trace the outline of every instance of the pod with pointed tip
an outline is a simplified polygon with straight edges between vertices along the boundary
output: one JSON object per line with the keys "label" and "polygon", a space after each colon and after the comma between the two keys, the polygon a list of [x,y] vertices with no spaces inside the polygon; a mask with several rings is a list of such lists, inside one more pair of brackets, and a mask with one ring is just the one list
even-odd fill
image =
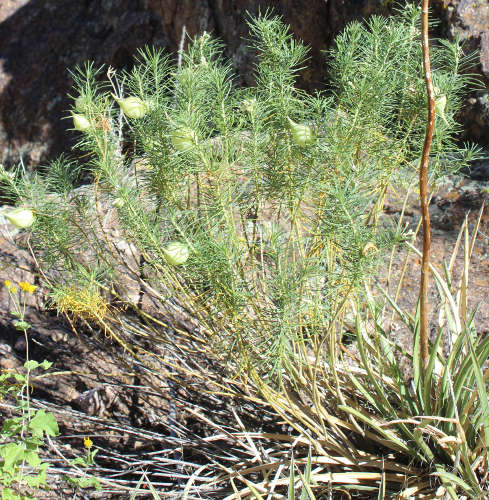
{"label": "pod with pointed tip", "polygon": [[89,120],[87,119],[85,115],[77,113],[72,112],[73,121],[73,125],[75,129],[80,131],[83,132],[87,132],[91,127]]}
{"label": "pod with pointed tip", "polygon": [[75,109],[80,113],[85,113],[87,110],[88,101],[88,97],[85,95],[79,95],[75,100]]}
{"label": "pod with pointed tip", "polygon": [[313,142],[315,138],[314,133],[312,127],[308,125],[295,123],[294,121],[287,117],[289,123],[291,135],[294,142],[298,145],[304,147],[309,145]]}
{"label": "pod with pointed tip", "polygon": [[143,117],[148,111],[148,104],[144,101],[138,97],[132,96],[125,98],[117,98],[113,93],[112,95],[113,97],[119,105],[123,112],[126,117],[134,119],[139,119]]}
{"label": "pod with pointed tip", "polygon": [[171,137],[174,148],[178,151],[185,151],[191,149],[196,144],[197,140],[197,135],[194,130],[187,127],[180,127],[173,132]]}
{"label": "pod with pointed tip", "polygon": [[112,203],[114,207],[119,208],[119,209],[123,207],[124,206],[124,202],[123,198],[119,197],[118,197],[114,199]]}
{"label": "pod with pointed tip", "polygon": [[23,208],[17,208],[10,212],[2,214],[17,228],[22,229],[31,227],[35,219],[33,212],[29,209]]}
{"label": "pod with pointed tip", "polygon": [[253,115],[256,105],[256,98],[249,98],[243,100],[240,106],[241,109],[249,114],[250,116]]}
{"label": "pod with pointed tip", "polygon": [[445,110],[447,102],[447,98],[445,94],[436,97],[435,99],[435,113],[440,116],[447,126],[449,124],[445,114]]}

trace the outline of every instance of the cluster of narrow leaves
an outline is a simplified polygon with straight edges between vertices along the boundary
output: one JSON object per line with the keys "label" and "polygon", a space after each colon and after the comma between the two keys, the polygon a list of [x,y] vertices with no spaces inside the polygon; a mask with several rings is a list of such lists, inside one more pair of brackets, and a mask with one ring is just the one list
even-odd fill
{"label": "cluster of narrow leaves", "polygon": [[[361,330],[370,310],[355,305],[355,299],[365,302],[364,287],[387,249],[404,240],[403,225],[382,218],[382,210],[389,187],[410,184],[417,171],[426,116],[419,33],[419,10],[407,4],[395,19],[374,17],[365,24],[353,23],[336,39],[336,46],[328,55],[332,85],[326,92],[309,95],[294,86],[298,75],[306,63],[307,47],[295,40],[280,19],[266,14],[250,21],[251,49],[256,53],[255,86],[237,89],[220,44],[205,33],[189,43],[177,66],[159,50],[143,49],[132,71],[118,75],[109,67],[106,80],[90,64],[75,73],[73,124],[80,134],[77,146],[86,161],[83,167],[93,181],[90,186],[75,187],[82,165],[63,157],[50,165],[42,176],[2,176],[5,186],[35,213],[31,240],[45,271],[46,285],[59,309],[98,325],[136,357],[141,352],[136,335],[123,327],[120,308],[138,313],[156,346],[164,337],[158,329],[166,324],[141,309],[143,298],[148,296],[169,324],[176,313],[191,319],[192,331],[186,334],[192,347],[179,345],[179,356],[191,356],[205,345],[226,369],[237,375],[314,449],[308,474],[312,483],[341,488],[374,489],[380,483],[424,490],[417,477],[425,464],[438,462],[420,427],[403,435],[409,424],[389,422],[423,416],[428,396],[417,406],[403,398],[408,389],[400,383],[386,396],[379,381],[395,368],[381,351],[373,351],[378,368],[372,369]],[[467,164],[477,153],[473,148],[460,149],[455,143],[456,117],[467,76],[461,73],[467,62],[458,43],[442,43],[433,48],[433,72],[438,106],[430,168],[434,180]],[[357,375],[340,364],[341,338],[347,322],[358,311],[368,311],[355,330],[361,353]],[[384,335],[374,328],[372,346],[382,346]],[[174,378],[179,363],[168,361]],[[373,386],[381,398],[369,396]],[[445,470],[434,466],[441,480]],[[370,450],[381,446],[381,457]],[[267,479],[259,488],[271,487]]]}

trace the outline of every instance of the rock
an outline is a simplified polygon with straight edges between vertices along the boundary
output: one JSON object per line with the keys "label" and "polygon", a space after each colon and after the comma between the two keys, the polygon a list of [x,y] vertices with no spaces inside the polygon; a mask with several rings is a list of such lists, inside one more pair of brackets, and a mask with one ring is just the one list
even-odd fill
{"label": "rock", "polygon": [[112,406],[117,395],[111,387],[100,386],[99,387],[85,391],[76,397],[71,401],[74,406],[89,415],[103,416],[106,411]]}
{"label": "rock", "polygon": [[[389,3],[378,0],[330,0],[322,2],[263,0],[116,0],[45,0],[41,1],[3,0],[0,4],[0,163],[13,164],[22,158],[26,165],[35,165],[68,150],[76,142],[77,134],[69,131],[70,123],[62,119],[67,116],[71,101],[67,96],[73,85],[68,70],[90,59],[98,66],[108,63],[118,69],[130,66],[136,50],[146,44],[162,47],[175,54],[181,39],[183,26],[192,38],[204,30],[212,32],[224,41],[226,52],[239,76],[238,82],[251,84],[252,56],[246,49],[248,32],[246,24],[247,12],[253,15],[271,8],[290,24],[295,35],[311,47],[308,68],[301,73],[300,86],[309,90],[323,87],[326,76],[326,60],[322,51],[328,48],[336,35],[349,21],[376,13],[390,13]],[[444,34],[451,37],[460,34],[467,42],[467,50],[480,49],[479,72],[489,78],[489,4],[479,0],[434,0],[436,11],[443,20]],[[466,138],[489,144],[487,92],[468,105],[461,116],[468,129]]]}
{"label": "rock", "polygon": [[26,350],[26,341],[24,336],[19,336],[16,341],[14,346],[14,350],[20,353],[25,352]]}
{"label": "rock", "polygon": [[489,160],[480,160],[475,162],[471,167],[469,174],[470,177],[475,180],[489,181]]}
{"label": "rock", "polygon": [[466,129],[463,139],[477,142],[487,148],[489,144],[489,102],[488,98],[489,72],[489,5],[488,1],[472,0],[434,0],[433,4],[437,13],[442,21],[442,35],[452,39],[458,36],[464,41],[464,51],[468,54],[474,52],[478,54],[477,63],[470,71],[479,75],[483,89],[472,93],[466,100],[464,108],[460,118]]}
{"label": "rock", "polygon": [[327,48],[335,36],[350,20],[385,10],[379,0],[330,0],[326,2],[313,2],[302,0],[269,1],[261,0],[83,0],[47,0],[39,1],[17,0],[1,0],[0,6],[0,162],[13,165],[22,157],[26,165],[34,165],[69,149],[77,139],[77,133],[66,131],[71,125],[65,119],[72,101],[67,97],[73,82],[68,70],[88,60],[94,61],[96,68],[102,64],[109,64],[118,69],[130,66],[137,49],[147,44],[164,48],[175,54],[181,39],[183,25],[192,38],[206,29],[224,40],[227,55],[240,75],[240,81],[251,83],[252,57],[246,50],[248,30],[245,22],[248,10],[252,15],[271,8],[291,24],[294,34],[312,46],[308,69],[303,72],[301,85],[309,90],[323,85],[326,68],[325,58],[321,51]]}
{"label": "rock", "polygon": [[76,139],[76,134],[66,131],[71,125],[62,119],[68,115],[70,100],[67,96],[73,82],[67,70],[92,59],[97,67],[106,62],[118,68],[129,65],[131,54],[148,42],[158,46],[166,46],[167,42],[162,33],[160,21],[144,0],[50,0],[38,1],[16,0],[1,0],[0,10],[0,162],[11,163],[22,157],[26,165],[35,164],[47,157],[51,158],[68,149]]}
{"label": "rock", "polygon": [[19,370],[23,364],[21,360],[17,357],[12,348],[10,344],[6,343],[0,343],[0,370],[5,371],[15,370]]}
{"label": "rock", "polygon": [[481,48],[480,59],[482,70],[485,75],[489,75],[489,30],[481,33]]}
{"label": "rock", "polygon": [[444,34],[452,38],[459,36],[462,40],[466,41],[466,49],[473,50],[477,49],[480,51],[479,56],[479,61],[482,67],[482,72],[487,78],[489,75],[489,68],[487,64],[489,55],[488,37],[489,31],[489,5],[487,2],[478,0],[435,0],[434,5],[438,7],[438,12],[443,22],[443,26]]}
{"label": "rock", "polygon": [[[477,218],[480,208],[488,203],[489,182],[480,180],[478,181],[454,176],[445,184],[433,198],[430,208],[433,229],[441,229],[445,231],[458,230],[467,215],[471,221]],[[484,225],[487,218],[487,214],[483,219]]]}

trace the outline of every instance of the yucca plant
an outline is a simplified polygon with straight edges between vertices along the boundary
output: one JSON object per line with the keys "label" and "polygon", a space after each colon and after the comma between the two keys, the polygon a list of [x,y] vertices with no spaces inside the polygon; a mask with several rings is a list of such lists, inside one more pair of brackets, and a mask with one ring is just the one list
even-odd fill
{"label": "yucca plant", "polygon": [[[351,300],[351,315],[343,325],[355,335],[356,342],[349,348],[343,346],[341,360],[333,366],[324,358],[305,352],[297,357],[296,372],[290,372],[279,391],[255,378],[255,382],[277,413],[311,445],[315,452],[308,458],[314,470],[308,469],[308,483],[313,490],[325,494],[329,491],[362,491],[367,498],[486,498],[488,489],[487,476],[487,432],[488,416],[487,379],[488,339],[477,337],[474,320],[475,313],[468,310],[467,304],[470,261],[482,213],[482,209],[470,237],[468,221],[464,222],[450,262],[441,273],[431,265],[439,296],[436,334],[430,346],[430,358],[426,371],[419,355],[419,307],[413,316],[401,307],[379,284],[376,292],[367,286],[365,293]],[[284,473],[278,469],[294,462],[284,458],[265,472],[263,480],[250,484],[247,480],[244,492],[251,489],[256,499],[278,486],[271,473]],[[414,339],[413,352],[406,352],[391,336],[389,331],[401,323]],[[457,286],[451,272],[461,245],[464,240],[463,257],[464,266]],[[401,356],[409,359],[414,370],[411,378],[401,368]],[[409,244],[408,261],[422,253]],[[240,471],[244,474],[253,472],[253,468]],[[272,439],[262,435],[259,439]]]}
{"label": "yucca plant", "polygon": [[[375,302],[364,290],[387,251],[406,239],[402,225],[381,216],[388,189],[411,184],[417,173],[426,117],[423,73],[420,68],[419,10],[408,4],[392,19],[373,17],[367,24],[351,23],[339,37],[329,56],[332,85],[328,92],[309,95],[294,86],[299,70],[306,64],[307,48],[295,40],[280,19],[267,14],[249,21],[253,49],[256,54],[255,87],[235,88],[229,64],[221,57],[221,45],[206,33],[190,42],[177,66],[158,50],[143,49],[132,71],[118,75],[109,67],[105,82],[90,63],[75,72],[76,90],[72,119],[80,136],[78,146],[93,183],[75,188],[80,167],[64,157],[50,165],[42,176],[3,175],[4,184],[33,215],[31,243],[38,256],[53,303],[75,320],[94,325],[126,349],[120,360],[136,360],[154,376],[146,383],[161,393],[169,379],[191,387],[195,377],[209,381],[209,394],[245,399],[273,410],[276,419],[286,421],[293,435],[245,432],[246,440],[274,441],[275,460],[258,468],[239,462],[217,474],[213,484],[231,484],[235,490],[228,498],[262,495],[272,486],[292,498],[299,487],[302,497],[352,490],[370,495],[380,487],[386,494],[420,494],[455,477],[463,488],[485,487],[478,471],[469,479],[466,459],[452,463],[444,441],[426,438],[434,407],[432,387],[445,391],[449,386],[472,409],[477,398],[464,391],[472,369],[476,381],[485,381],[473,364],[451,361],[450,369],[463,366],[462,379],[453,371],[415,381],[414,391],[399,377],[392,356],[385,356],[388,343]],[[431,182],[467,164],[477,154],[473,148],[460,149],[454,141],[464,85],[471,79],[462,73],[467,62],[458,43],[441,42],[432,51],[433,75],[439,103],[430,162]],[[445,419],[442,438],[465,425],[471,452],[479,453],[478,420],[457,428],[453,398],[435,403]],[[352,320],[360,354],[347,365],[341,338]],[[485,354],[457,330],[455,350],[466,349],[466,356],[481,361]],[[295,464],[307,464],[303,479],[296,481]],[[214,377],[216,361],[223,375]]]}

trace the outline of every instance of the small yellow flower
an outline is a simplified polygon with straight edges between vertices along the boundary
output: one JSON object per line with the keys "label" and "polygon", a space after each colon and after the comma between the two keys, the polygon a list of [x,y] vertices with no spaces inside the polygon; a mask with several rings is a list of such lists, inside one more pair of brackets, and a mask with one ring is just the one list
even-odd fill
{"label": "small yellow flower", "polygon": [[9,280],[5,280],[4,282],[4,286],[9,289],[11,288],[12,284],[13,283]]}
{"label": "small yellow flower", "polygon": [[19,285],[20,287],[23,291],[28,293],[31,294],[37,289],[37,286],[23,281],[24,282],[19,282]]}
{"label": "small yellow flower", "polygon": [[85,437],[83,441],[85,448],[89,449],[91,448],[93,444],[92,440],[88,437]]}
{"label": "small yellow flower", "polygon": [[17,293],[17,287],[13,286],[12,285],[9,289],[9,291],[12,295],[13,294]]}

